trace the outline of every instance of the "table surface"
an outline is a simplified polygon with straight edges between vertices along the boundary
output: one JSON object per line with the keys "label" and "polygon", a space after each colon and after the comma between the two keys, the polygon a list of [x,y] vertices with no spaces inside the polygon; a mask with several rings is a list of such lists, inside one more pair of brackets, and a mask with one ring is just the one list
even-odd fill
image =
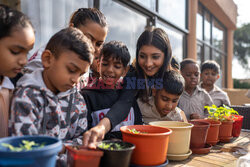
{"label": "table surface", "polygon": [[230,143],[219,143],[211,148],[210,153],[206,154],[193,154],[187,159],[183,161],[170,161],[168,165],[166,166],[171,167],[173,166],[178,167],[184,166],[187,167],[222,167],[220,166],[227,167],[235,167],[237,162],[237,159],[242,156],[248,152],[250,152],[250,132],[249,130],[247,131],[241,131],[240,137],[236,138],[236,137],[232,139]]}

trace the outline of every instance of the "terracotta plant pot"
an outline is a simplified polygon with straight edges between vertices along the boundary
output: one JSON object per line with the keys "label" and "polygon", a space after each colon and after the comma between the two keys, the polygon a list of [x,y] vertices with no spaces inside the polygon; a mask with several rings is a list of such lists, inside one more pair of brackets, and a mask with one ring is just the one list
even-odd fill
{"label": "terracotta plant pot", "polygon": [[[127,167],[129,166],[132,153],[135,148],[135,145],[127,142],[119,141],[106,140],[101,142],[97,145],[97,148],[103,151],[104,153],[103,157],[101,158],[101,162],[100,166],[103,167]],[[117,146],[118,145],[120,146]]]}
{"label": "terracotta plant pot", "polygon": [[[148,125],[133,125],[129,126],[124,126],[120,128],[121,132],[122,132],[123,140],[130,143],[133,143],[136,147],[132,155],[131,162],[132,164],[144,166],[150,166],[163,164],[166,161],[168,145],[169,140],[169,136],[172,132],[173,131],[167,128],[166,128]],[[129,131],[133,129],[136,129],[134,130],[141,132],[137,134]]]}
{"label": "terracotta plant pot", "polygon": [[208,129],[210,125],[210,123],[201,121],[191,120],[193,121],[189,121],[190,124],[191,122],[194,126],[191,131],[191,137],[190,146],[191,150],[193,148],[204,148],[205,146],[207,135]]}
{"label": "terracotta plant pot", "polygon": [[210,123],[210,126],[208,130],[207,136],[206,143],[212,145],[216,145],[219,140],[218,138],[219,134],[219,128],[221,124],[221,122],[219,121],[208,119],[196,119],[194,120],[208,122]]}
{"label": "terracotta plant pot", "polygon": [[233,121],[224,121],[220,122],[222,123],[219,130],[219,141],[225,143],[230,142],[230,140],[231,140],[233,136],[232,137],[233,122],[235,121],[231,120]]}
{"label": "terracotta plant pot", "polygon": [[168,154],[181,155],[187,154],[189,151],[190,144],[191,130],[193,126],[193,124],[175,121],[154,121],[156,122],[151,122],[148,124],[152,125],[169,128],[173,131],[171,135],[170,136],[168,148]]}
{"label": "terracotta plant pot", "polygon": [[239,137],[240,133],[242,128],[243,120],[244,117],[240,115],[234,115],[233,121],[234,119],[235,122],[233,124],[232,136],[235,137]]}
{"label": "terracotta plant pot", "polygon": [[78,147],[66,146],[67,151],[68,149],[67,156],[67,162],[69,167],[98,167],[100,162],[100,158],[102,157],[103,153],[102,151],[97,150],[93,150],[80,147]]}

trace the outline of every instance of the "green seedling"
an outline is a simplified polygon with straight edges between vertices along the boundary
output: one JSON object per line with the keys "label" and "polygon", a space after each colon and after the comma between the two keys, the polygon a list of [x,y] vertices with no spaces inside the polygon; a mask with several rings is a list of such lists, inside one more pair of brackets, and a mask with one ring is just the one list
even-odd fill
{"label": "green seedling", "polygon": [[146,134],[148,132],[143,132],[137,131],[137,130],[133,128],[134,129],[128,129],[129,132],[136,134]]}
{"label": "green seedling", "polygon": [[22,143],[24,144],[19,144],[19,147],[14,147],[13,145],[6,143],[4,143],[0,144],[4,147],[6,147],[10,150],[14,152],[26,151],[30,151],[34,149],[41,148],[45,146],[45,143],[40,144],[33,142],[35,141],[22,140]]}
{"label": "green seedling", "polygon": [[226,121],[233,120],[234,116],[232,115],[239,115],[238,112],[231,108],[225,105],[224,105],[220,107],[215,106],[217,105],[214,105],[210,106],[206,106],[203,108],[207,109],[209,114],[208,119],[210,119],[222,121]]}
{"label": "green seedling", "polygon": [[110,150],[120,150],[125,148],[125,147],[118,143],[101,143],[98,147],[103,149]]}

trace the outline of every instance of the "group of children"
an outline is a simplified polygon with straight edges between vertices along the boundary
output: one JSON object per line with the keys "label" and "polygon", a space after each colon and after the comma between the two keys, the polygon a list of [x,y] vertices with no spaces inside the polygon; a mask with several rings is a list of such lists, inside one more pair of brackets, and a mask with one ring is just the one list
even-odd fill
{"label": "group of children", "polygon": [[45,47],[34,54],[25,68],[30,68],[18,81],[10,104],[11,91],[14,87],[8,77],[15,77],[27,63],[27,52],[32,49],[35,39],[34,30],[30,21],[25,15],[4,5],[0,5],[0,95],[0,137],[8,136],[8,123],[9,125],[9,135],[19,136],[24,135],[46,135],[58,137],[66,143],[81,144],[85,146],[94,147],[97,142],[105,138],[121,138],[120,127],[124,125],[146,124],[152,121],[161,120],[184,121],[191,119],[203,118],[207,116],[204,106],[215,104],[219,106],[223,104],[231,105],[226,93],[214,84],[219,77],[220,66],[214,61],[207,61],[202,64],[201,71],[197,62],[191,59],[184,59],[179,65],[173,57],[169,40],[166,32],[159,28],[146,29],[138,39],[136,49],[136,59],[133,66],[129,65],[131,57],[126,45],[118,41],[111,41],[104,44],[108,29],[105,16],[98,9],[84,8],[79,9],[72,15],[69,26],[53,35]]}

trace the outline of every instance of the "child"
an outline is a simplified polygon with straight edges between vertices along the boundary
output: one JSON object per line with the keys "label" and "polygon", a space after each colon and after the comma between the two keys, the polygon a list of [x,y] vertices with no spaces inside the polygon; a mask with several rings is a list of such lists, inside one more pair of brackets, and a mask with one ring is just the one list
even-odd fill
{"label": "child", "polygon": [[143,122],[147,124],[152,121],[161,121],[165,120],[170,121],[187,121],[185,114],[182,110],[177,107],[178,102],[181,95],[184,89],[185,83],[184,79],[179,72],[172,70],[164,73],[163,82],[163,88],[158,90],[154,89],[152,91],[153,97],[149,99],[149,103],[144,103],[139,99],[137,100],[140,110],[142,114]]}
{"label": "child", "polygon": [[14,89],[14,85],[11,82],[8,77],[15,77],[21,70],[27,62],[27,56],[28,52],[32,49],[35,41],[35,36],[33,27],[29,19],[24,14],[20,12],[10,8],[4,5],[0,5],[0,137],[6,137],[8,134],[8,128],[9,106],[10,98],[12,91],[10,90]]}
{"label": "child", "polygon": [[[97,70],[97,66],[99,59],[100,61],[99,55],[100,57],[100,51],[105,40],[107,35],[108,29],[106,18],[98,9],[92,8],[80,8],[74,12],[71,17],[69,24],[70,27],[75,27],[82,31],[91,41],[92,44],[95,50],[94,55],[95,56],[90,68],[91,70],[89,75],[87,73],[80,79],[80,83],[79,87],[81,88],[85,87],[89,77],[91,81],[100,76]],[[29,62],[26,68],[27,71],[33,71],[38,68],[42,68],[41,57],[42,51],[43,53],[44,48],[40,48],[29,60]]]}
{"label": "child", "polygon": [[211,106],[213,103],[211,98],[207,92],[205,90],[198,87],[199,79],[200,75],[199,68],[197,62],[191,59],[185,59],[180,63],[181,67],[181,73],[185,80],[185,89],[183,93],[180,98],[178,106],[181,109],[185,112],[187,119],[197,119],[206,117],[207,113],[206,115],[204,111],[204,106],[208,106],[207,105]]}
{"label": "child", "polygon": [[[116,41],[111,41],[103,46],[101,54],[101,59],[99,67],[100,76],[101,78],[94,84],[94,88],[86,88],[82,90],[82,94],[86,100],[88,111],[88,122],[89,128],[96,126],[99,122],[106,114],[112,105],[117,101],[119,97],[120,88],[119,79],[125,75],[129,67],[128,65],[130,60],[130,55],[128,50],[126,46],[122,42]],[[138,107],[136,101],[135,101],[133,106],[130,111],[126,119],[122,122],[114,127],[111,131],[111,133],[106,134],[106,139],[115,138],[121,138],[120,127],[126,125],[142,124],[141,115]],[[117,116],[119,116],[119,111],[117,111]]]}
{"label": "child", "polygon": [[215,83],[219,78],[220,77],[219,74],[220,68],[219,64],[212,60],[208,60],[203,63],[201,67],[201,82],[200,86],[208,92],[211,97],[213,101],[216,106],[221,106],[224,104],[228,106],[230,106],[230,102],[229,97],[228,97],[226,92],[225,92],[215,85]]}
{"label": "child", "polygon": [[89,41],[85,35],[79,30],[75,28],[66,28],[55,34],[49,41],[42,55],[42,61],[44,69],[38,69],[30,74],[26,74],[17,82],[17,89],[14,95],[11,108],[12,112],[13,134],[18,136],[25,135],[35,135],[42,134],[57,137],[65,142],[69,140],[81,144],[81,138],[83,133],[87,128],[87,111],[85,102],[82,96],[77,90],[75,86],[79,77],[87,71],[93,59]]}

